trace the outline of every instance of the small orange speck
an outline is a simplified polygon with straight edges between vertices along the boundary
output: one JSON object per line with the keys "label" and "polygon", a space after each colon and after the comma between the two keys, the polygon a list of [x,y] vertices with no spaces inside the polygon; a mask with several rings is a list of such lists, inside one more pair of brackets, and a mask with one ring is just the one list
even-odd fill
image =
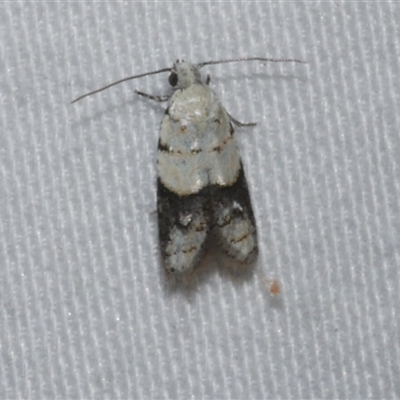
{"label": "small orange speck", "polygon": [[274,296],[275,296],[281,293],[281,289],[278,281],[276,280],[271,280],[269,283],[269,290],[271,295]]}
{"label": "small orange speck", "polygon": [[281,284],[280,284],[279,280],[275,279],[270,279],[266,278],[264,274],[261,272],[259,272],[259,276],[261,280],[262,283],[267,286],[268,292],[269,290],[270,295],[274,297],[280,295],[282,292]]}

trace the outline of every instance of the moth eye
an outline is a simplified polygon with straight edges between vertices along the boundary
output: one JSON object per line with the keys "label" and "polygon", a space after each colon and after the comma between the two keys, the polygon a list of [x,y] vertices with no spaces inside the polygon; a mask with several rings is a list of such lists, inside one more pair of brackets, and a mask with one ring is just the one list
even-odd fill
{"label": "moth eye", "polygon": [[178,77],[176,73],[174,72],[172,72],[169,77],[168,80],[169,80],[169,84],[173,87],[177,85],[178,81]]}

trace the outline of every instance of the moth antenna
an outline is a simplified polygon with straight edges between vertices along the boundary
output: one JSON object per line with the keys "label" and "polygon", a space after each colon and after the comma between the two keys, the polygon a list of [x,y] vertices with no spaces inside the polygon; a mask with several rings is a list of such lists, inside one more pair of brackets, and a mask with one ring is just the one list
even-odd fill
{"label": "moth antenna", "polygon": [[159,70],[145,73],[128,77],[117,81],[107,85],[99,89],[92,91],[81,96],[72,101],[71,104],[72,104],[88,96],[98,93],[123,82],[134,79],[139,78],[150,75],[152,75],[164,72],[171,71],[171,68],[164,68]]}
{"label": "moth antenna", "polygon": [[304,64],[308,62],[296,59],[281,59],[265,58],[255,57],[251,57],[249,58],[242,58],[230,59],[214,61],[210,61],[204,62],[197,64],[198,69],[204,67],[202,66],[208,65],[226,63],[234,62],[249,61],[255,61],[276,62],[293,62],[302,63]]}

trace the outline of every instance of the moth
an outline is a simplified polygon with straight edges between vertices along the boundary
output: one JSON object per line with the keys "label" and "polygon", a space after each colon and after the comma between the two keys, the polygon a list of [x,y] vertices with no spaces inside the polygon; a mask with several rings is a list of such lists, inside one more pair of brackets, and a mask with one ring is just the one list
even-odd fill
{"label": "moth", "polygon": [[247,183],[234,133],[233,124],[239,127],[254,126],[254,123],[241,123],[229,115],[209,85],[210,81],[209,75],[203,83],[199,70],[206,65],[243,61],[302,62],[292,59],[240,58],[192,64],[178,59],[172,67],[125,78],[75,99],[72,103],[125,81],[164,72],[170,72],[169,83],[172,88],[172,95],[154,96],[135,90],[137,94],[158,102],[168,101],[168,106],[162,119],[158,144],[157,177],[157,205],[160,248],[163,261],[167,273],[184,273],[192,271],[201,260],[208,243],[212,240],[228,255],[240,263],[250,264],[256,257],[258,252],[257,231]]}

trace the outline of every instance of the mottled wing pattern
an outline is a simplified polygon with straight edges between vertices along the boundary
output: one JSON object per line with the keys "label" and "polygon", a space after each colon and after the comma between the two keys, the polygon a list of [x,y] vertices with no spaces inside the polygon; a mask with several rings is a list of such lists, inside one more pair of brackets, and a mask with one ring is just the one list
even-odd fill
{"label": "mottled wing pattern", "polygon": [[210,208],[209,197],[205,195],[204,191],[196,194],[184,196],[180,196],[167,189],[159,179],[157,192],[158,204],[158,218],[160,246],[165,268],[167,272],[186,272],[191,270],[199,261],[203,253],[206,241],[210,228]]}
{"label": "mottled wing pattern", "polygon": [[243,168],[241,165],[237,180],[231,186],[223,187],[213,185],[211,195],[213,227],[222,249],[231,257],[240,262],[249,263],[254,260],[258,252],[256,226],[247,185],[244,173]]}
{"label": "mottled wing pattern", "polygon": [[251,263],[258,254],[256,226],[247,185],[242,166],[238,178],[233,185],[226,187],[214,185],[207,187],[198,193],[186,196],[180,196],[170,191],[159,181],[158,186],[158,207],[159,233],[161,252],[167,272],[187,272],[192,270],[200,260],[205,249],[207,237],[212,229],[218,244],[227,255],[242,263]]}

